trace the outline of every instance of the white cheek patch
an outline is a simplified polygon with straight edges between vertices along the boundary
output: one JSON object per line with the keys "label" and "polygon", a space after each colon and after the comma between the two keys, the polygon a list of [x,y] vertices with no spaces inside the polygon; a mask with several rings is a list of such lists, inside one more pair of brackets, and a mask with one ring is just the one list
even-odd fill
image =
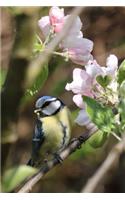
{"label": "white cheek patch", "polygon": [[51,115],[57,111],[60,107],[61,106],[61,102],[58,100],[57,100],[53,102],[50,102],[50,104],[42,109],[42,112],[46,115]]}

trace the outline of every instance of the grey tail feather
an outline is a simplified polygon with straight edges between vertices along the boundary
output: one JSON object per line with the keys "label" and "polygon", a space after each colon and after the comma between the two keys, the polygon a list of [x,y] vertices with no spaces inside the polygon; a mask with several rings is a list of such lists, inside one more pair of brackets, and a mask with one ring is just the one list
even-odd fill
{"label": "grey tail feather", "polygon": [[28,166],[32,166],[32,168],[35,164],[33,160],[31,158],[27,163]]}

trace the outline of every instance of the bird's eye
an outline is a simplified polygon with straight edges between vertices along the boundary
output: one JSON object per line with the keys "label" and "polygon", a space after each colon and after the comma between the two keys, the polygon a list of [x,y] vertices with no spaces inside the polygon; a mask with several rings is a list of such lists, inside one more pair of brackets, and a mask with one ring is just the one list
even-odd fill
{"label": "bird's eye", "polygon": [[41,108],[44,108],[50,104],[50,101],[46,101],[42,106]]}

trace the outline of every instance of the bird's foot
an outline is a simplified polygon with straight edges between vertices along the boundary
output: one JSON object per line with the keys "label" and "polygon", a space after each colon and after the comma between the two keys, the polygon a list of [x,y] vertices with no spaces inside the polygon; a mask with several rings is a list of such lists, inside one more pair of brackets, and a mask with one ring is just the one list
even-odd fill
{"label": "bird's foot", "polygon": [[58,153],[54,153],[54,157],[57,159],[58,163],[62,164],[63,160],[59,154]]}
{"label": "bird's foot", "polygon": [[78,142],[79,140],[80,144],[78,146],[77,148],[80,149],[82,144],[81,143],[83,143],[85,139],[84,138],[83,136],[79,136],[78,138],[76,137],[75,139],[75,137],[71,139],[70,144],[71,144],[76,141]]}
{"label": "bird's foot", "polygon": [[70,144],[71,144],[79,139],[75,137],[71,139]]}
{"label": "bird's foot", "polygon": [[85,142],[85,138],[83,136],[79,136],[78,139],[80,143],[77,148],[79,149],[83,146],[82,145],[81,143]]}

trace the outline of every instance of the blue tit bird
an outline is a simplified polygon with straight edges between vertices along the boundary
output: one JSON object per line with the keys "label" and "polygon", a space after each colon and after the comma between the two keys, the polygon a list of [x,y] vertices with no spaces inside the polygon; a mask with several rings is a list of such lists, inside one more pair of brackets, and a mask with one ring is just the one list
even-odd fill
{"label": "blue tit bird", "polygon": [[37,116],[35,128],[32,140],[32,153],[31,158],[28,163],[28,165],[37,167],[42,162],[50,155],[58,155],[58,153],[62,151],[68,144],[70,139],[71,131],[71,126],[72,122],[70,112],[69,110],[61,100],[55,97],[49,96],[43,96],[38,99],[35,106],[36,108],[34,112],[38,115]]}

